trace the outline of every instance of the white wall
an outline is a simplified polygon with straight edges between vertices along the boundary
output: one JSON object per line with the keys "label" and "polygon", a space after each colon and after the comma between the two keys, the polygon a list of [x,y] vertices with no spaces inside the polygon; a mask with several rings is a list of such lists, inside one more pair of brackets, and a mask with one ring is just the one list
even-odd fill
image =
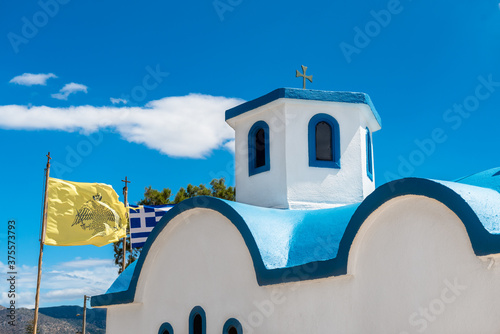
{"label": "white wall", "polygon": [[[364,133],[367,122],[362,118],[361,108],[370,108],[363,104],[297,100],[288,100],[286,106],[286,113],[292,116],[287,117],[286,148],[286,153],[288,200],[292,209],[329,207],[360,202],[375,189],[374,184],[366,175],[366,150]],[[308,130],[308,125],[311,118],[320,113],[328,114],[334,117],[339,124],[340,133],[341,169],[309,167]]]}
{"label": "white wall", "polygon": [[456,215],[437,201],[420,196],[405,196],[387,202],[367,219],[355,239],[350,254],[348,269],[349,275],[261,287],[257,284],[250,255],[237,229],[221,215],[206,209],[195,209],[176,217],[162,232],[150,251],[139,280],[136,304],[108,307],[107,333],[157,333],[159,326],[166,321],[170,322],[177,334],[188,333],[188,316],[194,306],[201,305],[207,314],[207,334],[221,333],[224,322],[231,317],[237,318],[245,328],[243,333],[381,333],[497,333],[500,328],[500,259],[479,258],[474,255],[465,228]]}
{"label": "white wall", "polygon": [[[235,174],[236,200],[240,202],[259,206],[270,207],[284,208],[288,207],[286,188],[286,166],[285,145],[286,134],[285,119],[286,115],[284,109],[283,98],[268,104],[239,116],[232,125],[235,130]],[[269,125],[270,157],[271,170],[250,176],[249,177],[248,158],[248,135],[249,131],[254,124],[261,120],[266,122]]]}
{"label": "white wall", "polygon": [[[229,121],[236,134],[235,172],[237,201],[258,206],[282,208],[303,209],[331,207],[360,202],[375,189],[375,183],[369,179],[366,173],[366,158],[365,127],[369,124],[364,115],[371,114],[369,107],[364,104],[288,99],[280,99],[238,116]],[[311,118],[320,113],[330,114],[339,122],[341,147],[341,169],[309,167],[308,125]],[[261,120],[265,121],[270,127],[270,171],[248,176],[248,133],[253,124]]]}

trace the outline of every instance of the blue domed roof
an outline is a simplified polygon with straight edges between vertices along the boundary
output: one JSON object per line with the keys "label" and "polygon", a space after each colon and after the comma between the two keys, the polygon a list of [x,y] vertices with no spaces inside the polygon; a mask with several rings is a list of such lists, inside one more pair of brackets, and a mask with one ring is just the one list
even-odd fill
{"label": "blue domed roof", "polygon": [[[171,220],[184,211],[198,208],[211,209],[223,215],[234,224],[241,234],[252,257],[257,280],[260,285],[265,285],[346,274],[349,251],[353,241],[362,224],[371,213],[388,201],[399,196],[418,195],[429,197],[441,202],[456,214],[462,221],[469,235],[474,252],[479,256],[500,253],[500,194],[498,190],[500,176],[496,176],[500,168],[461,179],[456,182],[436,181],[427,179],[409,178],[393,181],[378,188],[361,203],[329,209],[311,210],[288,210],[264,208],[210,197],[198,197],[187,200],[169,210],[150,235],[138,260],[121,274],[106,294],[92,297],[91,306],[101,306],[133,302],[137,283],[142,267],[149,250],[159,234]],[[305,276],[287,274],[305,270],[310,274]],[[310,272],[306,266],[314,264],[315,271]]]}

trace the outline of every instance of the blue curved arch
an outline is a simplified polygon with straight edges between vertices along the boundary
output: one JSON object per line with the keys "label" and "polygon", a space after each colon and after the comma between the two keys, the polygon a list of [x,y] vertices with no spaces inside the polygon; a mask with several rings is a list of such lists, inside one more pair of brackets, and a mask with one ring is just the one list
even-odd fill
{"label": "blue curved arch", "polygon": [[[339,125],[336,119],[330,115],[322,113],[313,116],[308,123],[308,144],[309,166],[313,167],[334,168],[340,168],[341,166],[340,130]],[[332,132],[331,137],[332,161],[316,160],[316,125],[321,122],[326,122],[330,127]]]}
{"label": "blue curved arch", "polygon": [[[185,211],[197,208],[205,208],[218,212],[234,224],[242,236],[251,256],[258,285],[266,285],[321,278],[346,274],[349,252],[355,236],[368,216],[386,202],[396,197],[408,195],[420,195],[435,199],[445,205],[457,215],[463,223],[470,238],[474,253],[479,256],[500,253],[500,229],[497,225],[500,207],[500,194],[494,190],[451,182],[445,182],[414,178],[407,178],[390,182],[378,188],[359,205],[331,209],[313,210],[285,210],[258,208],[239,203],[226,201],[211,197],[197,197],[184,201],[168,211],[150,235],[139,258],[127,290],[92,297],[91,306],[100,306],[120,304],[133,302],[140,273],[151,246],[164,228],[173,218]],[[259,210],[279,223],[281,227],[292,221],[288,226],[291,233],[284,238],[288,247],[294,247],[294,233],[303,234],[309,231],[306,242],[294,248],[288,248],[270,256],[262,246],[267,243],[281,251],[282,246],[273,244],[271,239],[259,240],[260,250],[256,241],[255,230],[251,231],[249,225],[250,215],[259,215]],[[316,253],[314,248],[317,244],[317,235],[323,235],[322,225],[315,225],[315,219],[324,219],[334,215],[342,218],[334,229],[342,236],[338,242],[338,248]],[[314,256],[295,258],[291,257],[293,252],[304,253],[308,246]],[[491,213],[485,212],[483,201],[491,201]],[[256,232],[272,235],[272,226],[264,226],[267,228]],[[304,229],[304,223],[311,224],[312,229]],[[330,246],[322,244],[322,248]],[[263,238],[261,233],[257,238]],[[283,259],[279,256],[289,256]],[[265,257],[265,264],[262,253]]]}
{"label": "blue curved arch", "polygon": [[[484,220],[481,222],[480,215],[484,217],[484,214],[474,210],[475,204],[472,196],[465,195],[476,192],[476,196],[481,197],[482,193],[490,189],[479,188],[452,182],[435,181],[427,179],[415,178],[405,178],[387,183],[377,189],[369,196],[365,199],[353,216],[347,227],[339,247],[339,252],[337,256],[342,262],[342,267],[347,267],[347,259],[349,251],[355,236],[363,223],[367,219],[369,215],[386,202],[397,197],[409,195],[419,195],[434,199],[442,203],[457,215],[464,225],[471,241],[472,247],[477,256],[500,253],[500,234],[496,231],[488,231],[489,222]],[[496,206],[490,210],[498,210],[500,206]]]}
{"label": "blue curved arch", "polygon": [[162,324],[159,329],[158,334],[163,334],[165,330],[168,331],[169,334],[174,334],[173,328],[170,323],[166,322]]}
{"label": "blue curved arch", "polygon": [[231,327],[233,327],[236,329],[237,333],[238,334],[243,334],[243,331],[241,323],[236,319],[234,318],[230,318],[224,323],[222,334],[228,334]]}
{"label": "blue curved arch", "polygon": [[213,210],[222,214],[234,224],[242,235],[251,255],[256,273],[265,272],[265,267],[254,239],[251,233],[240,214],[224,201],[213,197],[199,196],[184,201],[178,204],[168,211],[165,214],[155,227],[149,236],[143,248],[140,256],[136,261],[134,272],[127,290],[118,292],[114,292],[91,297],[91,305],[96,306],[113,305],[133,302],[139,277],[144,263],[149,251],[157,237],[166,226],[173,218],[186,211],[197,208],[205,208]]}
{"label": "blue curved arch", "polygon": [[[266,122],[261,120],[256,122],[249,131],[248,136],[248,156],[249,176],[250,176],[266,171],[270,171],[270,140],[269,127]],[[265,147],[264,148],[265,164],[259,167],[255,167],[257,156],[255,144],[255,137],[261,128],[264,132],[264,143]]]}
{"label": "blue curved arch", "polygon": [[206,334],[206,314],[204,310],[201,306],[195,306],[190,313],[188,327],[189,325],[189,334],[194,334],[193,322],[196,315],[200,315],[202,319],[202,334]]}

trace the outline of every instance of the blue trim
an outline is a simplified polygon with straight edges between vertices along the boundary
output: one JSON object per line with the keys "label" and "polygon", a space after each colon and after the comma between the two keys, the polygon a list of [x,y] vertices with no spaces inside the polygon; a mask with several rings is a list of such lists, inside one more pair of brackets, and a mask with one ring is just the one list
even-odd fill
{"label": "blue trim", "polygon": [[116,292],[124,291],[128,289],[134,273],[135,271],[135,267],[138,261],[134,261],[126,267],[126,268],[117,278],[108,289],[105,294],[115,293]]}
{"label": "blue trim", "polygon": [[206,334],[206,315],[204,309],[200,306],[195,306],[192,310],[189,317],[189,334],[194,334],[193,323],[194,317],[199,314],[201,316],[202,320],[202,334]]}
{"label": "blue trim", "polygon": [[[146,209],[163,208],[169,207],[173,207],[175,205],[173,204],[155,205],[139,205],[129,204],[130,209],[134,211],[136,211],[142,207],[143,207]],[[154,210],[152,210],[149,212],[154,212]]]}
{"label": "blue trim", "polygon": [[467,184],[490,189],[494,190],[500,193],[500,178],[495,177],[500,175],[500,167],[490,169],[460,178],[453,181],[455,182]]}
{"label": "blue trim", "polygon": [[174,334],[173,327],[167,322],[166,322],[162,324],[159,329],[158,334],[163,334],[163,333],[166,329],[169,333],[170,334]]}
{"label": "blue trim", "polygon": [[[335,118],[327,114],[317,114],[311,118],[308,125],[308,142],[309,166],[313,167],[332,168],[340,168],[341,166],[340,159],[341,155],[340,146],[340,130],[339,125]],[[316,125],[323,121],[329,124],[332,130],[332,142],[331,144],[333,161],[328,161],[316,160]]]}
{"label": "blue trim", "polygon": [[370,180],[373,181],[373,161],[372,148],[372,144],[370,131],[367,126],[366,129],[366,165],[367,175]]}
{"label": "blue trim", "polygon": [[243,330],[241,324],[238,320],[234,318],[230,318],[224,323],[222,334],[228,334],[229,332],[230,327],[234,327],[237,331],[237,334],[243,334]]}
{"label": "blue trim", "polygon": [[138,232],[134,233],[131,233],[131,235],[133,238],[137,238],[148,237],[150,233],[151,232]]}
{"label": "blue trim", "polygon": [[[263,121],[258,121],[253,125],[249,131],[248,136],[248,158],[249,176],[253,175],[270,170],[270,150],[269,131],[269,127],[267,123]],[[255,167],[256,152],[255,143],[255,137],[257,133],[260,129],[263,129],[265,134],[265,164],[259,167]]]}
{"label": "blue trim", "polygon": [[[320,215],[321,220],[328,220],[321,216],[322,211],[330,214],[344,208],[316,210],[289,210],[265,209],[205,196],[192,198],[184,201],[168,211],[151,233],[138,260],[128,290],[91,297],[91,307],[133,303],[141,270],[150,249],[161,232],[173,218],[185,211],[197,208],[207,208],[219,213],[233,223],[242,236],[252,258],[257,281],[259,285],[266,285],[343,275],[347,273],[347,264],[349,252],[354,239],[366,218],[386,202],[396,197],[408,195],[419,195],[434,199],[442,203],[455,213],[463,223],[470,238],[474,252],[478,256],[500,253],[500,230],[488,232],[487,223],[482,206],[484,192],[497,193],[487,189],[451,182],[447,183],[415,178],[408,178],[390,182],[378,188],[359,205],[353,214],[349,214],[350,219],[346,225],[343,234],[337,235],[341,238],[338,245],[338,251],[323,255],[320,259],[316,254],[306,262],[295,262],[271,268],[266,267],[255,238],[241,212],[248,208],[245,217],[259,210],[266,210],[269,216],[294,214],[295,219],[312,215]],[[489,210],[495,213],[500,206],[499,194]],[[273,226],[268,227],[266,237],[273,233]],[[287,217],[277,216],[283,224]],[[259,214],[256,220],[265,221]],[[316,243],[313,230],[310,236]],[[305,249],[298,248],[295,250],[303,253]],[[495,222],[495,216],[491,215],[491,222]],[[273,239],[265,239],[264,243],[268,243]],[[303,231],[299,229],[299,234],[312,230]],[[474,203],[474,195],[478,202]]]}
{"label": "blue trim", "polygon": [[225,118],[228,120],[249,111],[281,98],[311,100],[333,102],[360,103],[368,105],[380,126],[382,125],[381,119],[368,95],[364,93],[352,92],[338,92],[289,88],[279,88],[265,95],[232,108],[226,111]]}

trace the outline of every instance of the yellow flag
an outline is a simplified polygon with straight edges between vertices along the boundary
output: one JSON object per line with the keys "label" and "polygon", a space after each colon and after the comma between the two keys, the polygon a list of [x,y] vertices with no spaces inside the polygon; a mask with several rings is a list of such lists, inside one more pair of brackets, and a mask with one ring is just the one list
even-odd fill
{"label": "yellow flag", "polygon": [[53,178],[49,178],[48,185],[48,202],[46,235],[44,244],[57,246],[90,245],[102,246],[117,241],[125,236],[128,220],[126,207],[118,200],[118,196],[110,185],[99,183],[89,183],[71,182]]}

